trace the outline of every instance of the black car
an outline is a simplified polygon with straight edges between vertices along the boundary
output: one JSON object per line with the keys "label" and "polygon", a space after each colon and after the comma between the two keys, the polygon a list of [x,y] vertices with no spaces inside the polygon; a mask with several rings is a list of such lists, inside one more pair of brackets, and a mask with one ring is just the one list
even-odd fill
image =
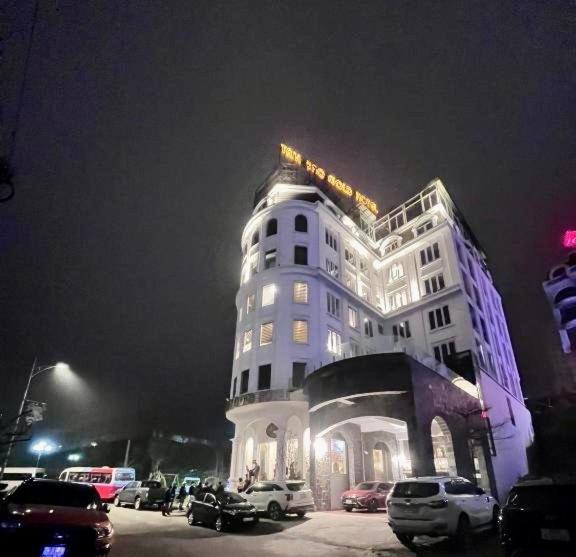
{"label": "black car", "polygon": [[535,482],[527,482],[513,487],[501,512],[499,528],[501,543],[507,557],[523,557],[536,556],[540,557],[576,555],[576,516],[573,508],[576,501],[576,485]]}
{"label": "black car", "polygon": [[110,550],[113,539],[113,527],[107,515],[109,507],[101,501],[99,494],[93,486],[50,480],[29,479],[20,485],[0,503],[0,554],[22,557],[90,557],[107,555]]}
{"label": "black car", "polygon": [[252,527],[258,523],[258,517],[256,507],[237,494],[229,492],[225,492],[217,496],[209,491],[200,495],[198,499],[194,500],[191,504],[187,513],[188,523],[191,526],[200,523],[214,527],[219,532],[232,528],[234,526],[245,526]]}

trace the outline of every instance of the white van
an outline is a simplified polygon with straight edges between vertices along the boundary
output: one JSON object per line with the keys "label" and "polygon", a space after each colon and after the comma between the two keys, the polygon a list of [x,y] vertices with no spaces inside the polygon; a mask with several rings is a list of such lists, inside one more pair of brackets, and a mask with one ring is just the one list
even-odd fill
{"label": "white van", "polygon": [[42,478],[45,476],[46,472],[44,468],[28,467],[6,467],[4,473],[2,480],[0,480],[1,485],[7,484],[2,490],[0,487],[0,498],[5,496],[24,481],[31,478]]}

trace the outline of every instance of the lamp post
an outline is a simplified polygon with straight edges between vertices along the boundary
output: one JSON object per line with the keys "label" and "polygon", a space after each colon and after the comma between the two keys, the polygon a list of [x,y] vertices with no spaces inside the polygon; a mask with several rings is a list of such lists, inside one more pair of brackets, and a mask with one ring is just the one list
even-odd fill
{"label": "lamp post", "polygon": [[47,371],[54,370],[61,372],[69,372],[70,368],[67,364],[60,362],[53,365],[41,367],[37,367],[37,359],[35,359],[29,374],[26,386],[15,422],[14,427],[11,433],[6,452],[0,471],[0,480],[3,480],[4,471],[7,465],[16,436],[18,432],[18,428],[20,423],[30,388],[32,380],[39,375]]}
{"label": "lamp post", "polygon": [[48,453],[52,452],[56,447],[49,442],[44,440],[36,442],[32,447],[32,451],[38,454],[37,458],[34,473],[35,478],[38,471],[39,464],[41,457],[44,453]]}

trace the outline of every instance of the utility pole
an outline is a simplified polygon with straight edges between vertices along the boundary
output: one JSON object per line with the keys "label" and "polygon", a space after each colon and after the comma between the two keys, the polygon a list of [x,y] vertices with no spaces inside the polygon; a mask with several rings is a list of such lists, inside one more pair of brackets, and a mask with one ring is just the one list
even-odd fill
{"label": "utility pole", "polygon": [[131,440],[129,438],[127,441],[124,459],[123,466],[126,468],[128,465],[130,453],[131,444]]}

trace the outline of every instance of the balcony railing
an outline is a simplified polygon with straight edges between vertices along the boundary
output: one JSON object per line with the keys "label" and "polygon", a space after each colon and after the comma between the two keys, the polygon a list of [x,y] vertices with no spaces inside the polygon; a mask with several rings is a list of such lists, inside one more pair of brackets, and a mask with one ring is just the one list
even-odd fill
{"label": "balcony railing", "polygon": [[267,402],[286,401],[292,400],[293,396],[291,396],[292,391],[288,389],[276,389],[272,390],[265,390],[244,394],[227,401],[226,406],[226,411],[239,407],[245,406],[257,403]]}

